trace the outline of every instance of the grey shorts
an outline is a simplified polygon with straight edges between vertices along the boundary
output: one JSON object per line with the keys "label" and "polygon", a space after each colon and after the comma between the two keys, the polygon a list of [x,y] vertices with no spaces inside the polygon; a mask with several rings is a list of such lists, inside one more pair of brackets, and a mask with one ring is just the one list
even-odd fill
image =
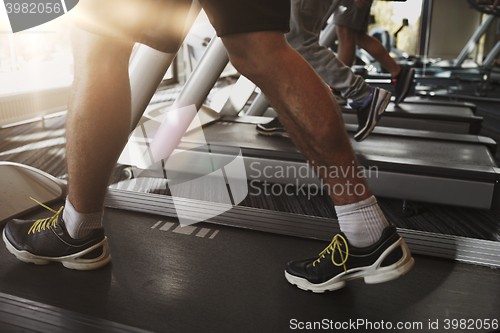
{"label": "grey shorts", "polygon": [[368,28],[370,16],[371,2],[370,0],[370,5],[364,8],[359,8],[356,4],[354,0],[342,0],[334,13],[333,21],[335,25],[344,26],[353,30],[366,33]]}
{"label": "grey shorts", "polygon": [[[90,32],[108,37],[142,43],[161,51],[171,53],[176,52],[181,42],[185,24],[192,1],[188,0],[81,0],[72,12],[77,26]],[[221,37],[226,35],[262,31],[277,31],[288,32],[290,16],[290,0],[199,0],[217,33]]]}

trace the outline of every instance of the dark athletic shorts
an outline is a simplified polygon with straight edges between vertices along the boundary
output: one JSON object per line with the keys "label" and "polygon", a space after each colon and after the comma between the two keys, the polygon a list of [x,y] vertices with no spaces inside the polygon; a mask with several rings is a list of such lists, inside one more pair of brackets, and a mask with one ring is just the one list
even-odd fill
{"label": "dark athletic shorts", "polygon": [[[161,51],[171,53],[176,52],[181,42],[185,24],[191,4],[191,0],[81,0],[72,12],[77,26],[90,32],[108,37],[142,43]],[[277,31],[288,32],[290,15],[290,0],[199,0],[211,22],[220,37],[233,34],[263,31]]]}
{"label": "dark athletic shorts", "polygon": [[364,8],[359,8],[356,4],[354,0],[342,0],[334,13],[333,21],[335,25],[344,26],[353,30],[366,33],[368,28],[370,16],[371,5]]}

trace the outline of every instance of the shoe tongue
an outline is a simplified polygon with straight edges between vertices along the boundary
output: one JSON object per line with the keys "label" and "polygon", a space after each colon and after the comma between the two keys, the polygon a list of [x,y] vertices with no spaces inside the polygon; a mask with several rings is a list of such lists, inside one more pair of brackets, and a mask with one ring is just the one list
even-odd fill
{"label": "shoe tongue", "polygon": [[58,218],[57,223],[57,227],[63,228],[61,229],[64,230],[65,233],[67,233],[67,229],[65,225],[65,221],[63,220],[62,213]]}

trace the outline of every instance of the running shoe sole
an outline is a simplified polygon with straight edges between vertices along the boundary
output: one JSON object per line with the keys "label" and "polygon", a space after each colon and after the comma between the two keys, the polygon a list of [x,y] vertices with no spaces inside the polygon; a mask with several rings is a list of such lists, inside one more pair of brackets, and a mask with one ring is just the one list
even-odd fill
{"label": "running shoe sole", "polygon": [[[37,265],[45,265],[51,262],[60,262],[66,268],[78,270],[91,270],[99,268],[110,262],[111,258],[108,242],[106,237],[99,243],[92,246],[80,252],[71,255],[58,257],[47,257],[35,255],[25,250],[17,250],[6,237],[5,228],[3,234],[3,239],[9,252],[13,254],[18,259],[27,263],[33,263]],[[100,247],[102,247],[102,254],[95,258],[89,259],[81,258]]]}

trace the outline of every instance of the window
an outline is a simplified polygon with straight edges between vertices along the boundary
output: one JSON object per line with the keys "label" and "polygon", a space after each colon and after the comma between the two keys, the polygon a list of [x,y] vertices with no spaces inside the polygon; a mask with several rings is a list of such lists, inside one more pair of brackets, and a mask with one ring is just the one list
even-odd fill
{"label": "window", "polygon": [[41,90],[47,90],[71,85],[73,78],[73,60],[70,42],[70,27],[71,23],[69,15],[64,15],[52,21],[22,32],[12,33],[3,2],[0,0],[0,95],[9,95]]}
{"label": "window", "polygon": [[386,28],[390,35],[394,34],[401,26],[404,18],[408,19],[409,25],[403,29],[398,35],[397,45],[398,49],[411,55],[415,55],[417,51],[422,4],[422,0],[409,0],[405,2],[378,1],[374,1],[371,10],[371,14],[375,16],[375,24],[370,25],[367,32],[376,27]]}

